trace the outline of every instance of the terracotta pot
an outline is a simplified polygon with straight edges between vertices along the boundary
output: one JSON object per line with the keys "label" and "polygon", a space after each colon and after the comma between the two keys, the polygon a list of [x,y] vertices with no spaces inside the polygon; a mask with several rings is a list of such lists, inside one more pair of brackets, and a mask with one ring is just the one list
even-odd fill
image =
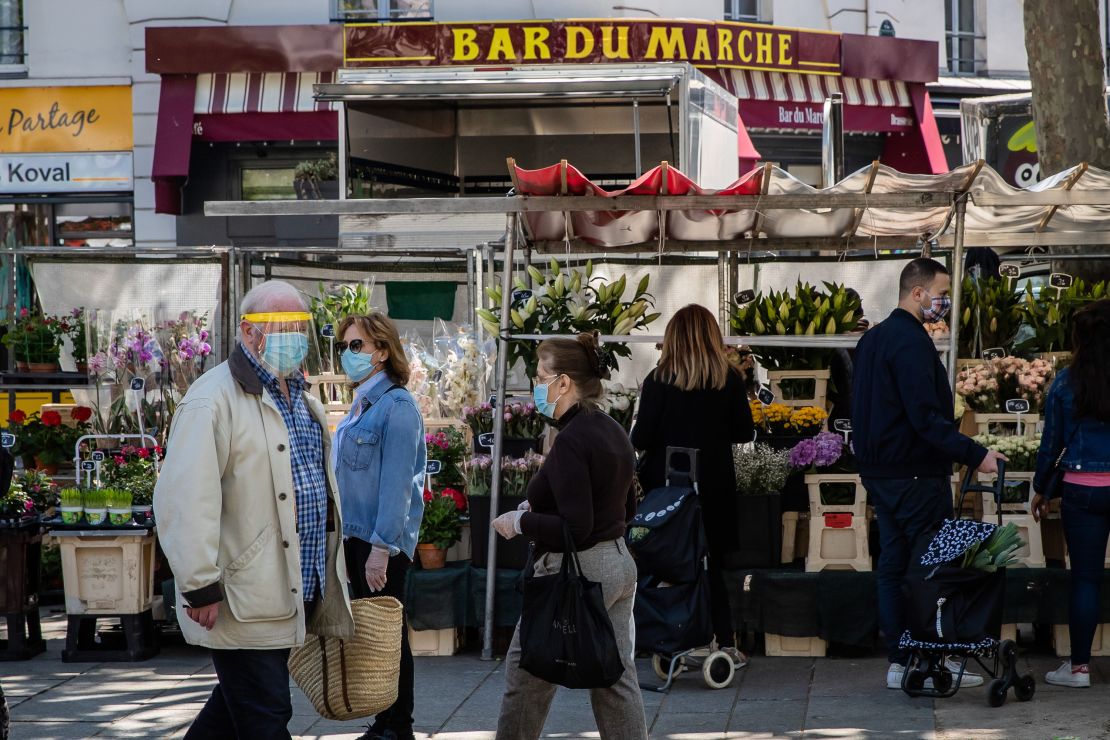
{"label": "terracotta pot", "polygon": [[51,476],[56,475],[59,469],[59,464],[48,464],[42,463],[36,456],[35,461],[35,468]]}
{"label": "terracotta pot", "polygon": [[31,373],[54,373],[59,371],[60,367],[55,361],[51,363],[28,363],[28,368]]}
{"label": "terracotta pot", "polygon": [[417,552],[422,568],[429,570],[434,569],[440,569],[445,567],[447,550],[444,548],[439,548],[432,544],[417,544]]}
{"label": "terracotta pot", "polygon": [[76,363],[76,372],[83,374],[87,374],[88,370],[88,365],[84,361],[80,363]]}

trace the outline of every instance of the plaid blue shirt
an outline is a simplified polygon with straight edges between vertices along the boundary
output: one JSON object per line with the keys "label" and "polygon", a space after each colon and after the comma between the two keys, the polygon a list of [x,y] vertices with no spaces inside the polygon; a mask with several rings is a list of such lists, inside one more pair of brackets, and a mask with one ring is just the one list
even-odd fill
{"label": "plaid blue shirt", "polygon": [[289,432],[291,463],[294,487],[303,585],[303,600],[309,601],[322,597],[324,591],[326,556],[327,483],[323,450],[323,435],[319,424],[306,405],[303,395],[305,384],[303,376],[298,373],[286,379],[291,404],[287,403],[278,379],[261,365],[252,354],[240,346],[262,383],[271,393]]}

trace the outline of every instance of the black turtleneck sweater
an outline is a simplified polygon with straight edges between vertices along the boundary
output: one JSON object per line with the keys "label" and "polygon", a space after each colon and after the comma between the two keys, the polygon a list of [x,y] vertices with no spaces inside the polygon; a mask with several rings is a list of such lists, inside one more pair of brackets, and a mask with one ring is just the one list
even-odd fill
{"label": "black turtleneck sweater", "polygon": [[607,414],[574,406],[558,420],[559,432],[543,466],[528,486],[527,497],[532,510],[522,515],[521,532],[535,542],[537,556],[547,552],[564,551],[563,524],[568,524],[577,550],[582,551],[602,542],[622,537],[635,512],[634,472],[635,466],[634,452],[625,430]]}

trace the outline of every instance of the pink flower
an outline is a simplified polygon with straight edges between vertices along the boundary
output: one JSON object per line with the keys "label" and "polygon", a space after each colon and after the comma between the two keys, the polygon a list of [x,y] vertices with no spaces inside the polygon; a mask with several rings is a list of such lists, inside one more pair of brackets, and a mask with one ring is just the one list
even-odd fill
{"label": "pink flower", "polygon": [[512,414],[510,413],[503,413],[503,418],[505,422],[511,422],[512,418]]}

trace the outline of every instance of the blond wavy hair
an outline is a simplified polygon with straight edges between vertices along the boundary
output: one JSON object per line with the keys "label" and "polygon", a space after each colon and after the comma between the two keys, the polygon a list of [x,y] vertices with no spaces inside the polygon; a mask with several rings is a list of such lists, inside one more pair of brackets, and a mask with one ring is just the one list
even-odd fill
{"label": "blond wavy hair", "polygon": [[719,324],[711,312],[701,305],[691,304],[679,310],[669,322],[665,331],[661,358],[656,370],[656,378],[662,382],[670,383],[683,390],[721,389],[725,387],[730,366],[727,358]]}

